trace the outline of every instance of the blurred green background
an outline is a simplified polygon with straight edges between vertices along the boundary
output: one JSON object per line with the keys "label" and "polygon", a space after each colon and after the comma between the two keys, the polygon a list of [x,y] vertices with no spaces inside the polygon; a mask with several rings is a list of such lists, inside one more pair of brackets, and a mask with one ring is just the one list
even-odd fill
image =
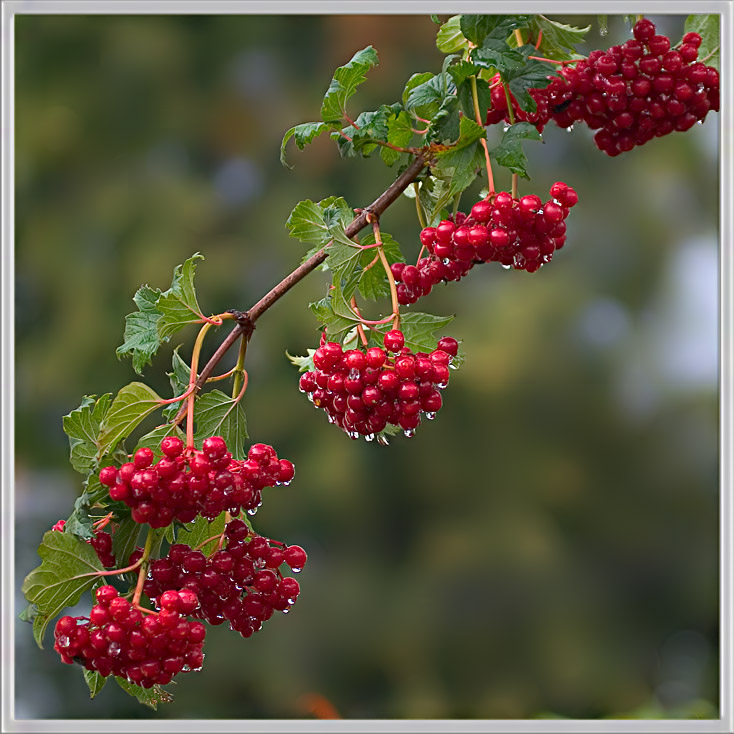
{"label": "blurred green background", "polygon": [[[581,200],[568,219],[568,243],[551,264],[534,274],[478,266],[464,281],[434,289],[420,310],[458,314],[450,333],[463,341],[467,365],[453,376],[440,417],[387,448],[347,439],[297,391],[297,374],[284,357],[316,345],[316,324],[306,305],[324,295],[324,276],[311,275],[260,320],[248,357],[250,384],[246,402],[251,440],[271,443],[298,466],[293,486],[271,490],[255,520],[259,532],[306,547],[310,555],[296,608],[246,641],[223,627],[209,629],[205,669],[172,685],[177,701],[153,714],[111,684],[91,703],[79,669],[63,666],[51,648],[37,650],[27,624],[17,621],[15,696],[17,718],[311,718],[305,695],[325,696],[344,718],[718,717],[718,115],[711,113],[704,124],[610,159],[596,149],[586,127],[568,133],[549,124],[542,143],[527,143],[532,182],[521,182],[521,192],[545,195],[556,179],[574,185]],[[198,270],[198,299],[207,313],[247,307],[300,261],[304,246],[286,236],[285,219],[298,200],[339,194],[356,207],[370,203],[395,176],[377,160],[343,161],[326,137],[302,152],[290,148],[291,172],[277,161],[281,136],[291,125],[315,119],[333,70],[366,45],[374,44],[382,61],[349,105],[354,114],[398,99],[409,74],[442,67],[429,16],[19,16],[15,19],[16,333],[16,562],[18,612],[22,577],[35,566],[41,533],[69,512],[81,482],[69,465],[61,420],[87,394],[115,391],[135,377],[129,362],[115,359],[133,293],[142,282],[166,289],[174,266],[198,250],[207,257]],[[403,198],[382,220],[412,258],[419,243],[413,202]],[[576,25],[594,24],[582,53],[630,37],[622,17],[613,17],[603,39],[592,16],[554,16]],[[145,378],[167,396],[171,347],[162,350]],[[684,18],[653,15],[661,32],[680,39]],[[481,185],[479,181],[463,200],[470,207]],[[186,355],[194,333],[183,332]]]}

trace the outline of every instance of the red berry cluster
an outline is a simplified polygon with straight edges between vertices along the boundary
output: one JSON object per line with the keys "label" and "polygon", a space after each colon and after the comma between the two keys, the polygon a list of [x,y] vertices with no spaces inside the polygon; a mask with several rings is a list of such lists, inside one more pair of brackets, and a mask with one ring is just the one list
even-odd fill
{"label": "red berry cluster", "polygon": [[145,617],[142,611],[120,596],[114,586],[106,585],[96,591],[97,604],[92,607],[88,618],[64,616],[56,623],[54,649],[59,653],[63,662],[69,664],[76,662],[105,677],[113,674],[145,688],[158,684],[165,685],[178,673],[201,669],[204,657],[202,649],[206,631],[203,623],[185,619],[199,606],[196,595],[188,590],[173,593],[161,601],[161,612]]}
{"label": "red berry cluster", "polygon": [[449,380],[449,364],[458,353],[458,342],[450,337],[441,338],[432,353],[414,353],[406,347],[403,332],[391,329],[384,335],[384,348],[374,347],[365,350],[355,349],[344,351],[339,343],[322,341],[322,345],[313,354],[314,371],[307,371],[301,375],[299,387],[317,407],[325,410],[331,422],[337,425],[353,438],[363,435],[370,440],[389,425],[398,426],[410,437],[420,422],[422,413],[432,419],[443,403],[438,388],[445,388]]}
{"label": "red berry cluster", "polygon": [[515,198],[506,192],[500,192],[476,203],[468,217],[460,213],[455,221],[444,220],[435,227],[425,227],[420,234],[421,242],[431,255],[420,259],[417,266],[394,263],[391,268],[398,285],[398,300],[404,305],[415,303],[421,297],[428,294],[434,285],[442,281],[457,280],[464,275],[477,263],[496,261],[506,266],[533,272],[552,259],[553,253],[565,244],[566,218],[570,209],[579,201],[575,190],[562,182],[555,182],[550,190],[551,200],[544,203],[536,194]]}
{"label": "red berry cluster", "polygon": [[[547,87],[529,91],[538,106],[535,113],[524,113],[513,100],[515,119],[531,121],[541,129],[552,118],[560,127],[569,127],[577,121],[583,121],[592,129],[598,130],[594,137],[597,147],[613,157],[647,141],[677,131],[685,131],[706,117],[708,110],[719,110],[719,75],[716,69],[696,61],[702,37],[695,33],[687,33],[678,48],[672,48],[669,37],[656,34],[655,24],[643,17],[633,28],[634,38],[603,51],[593,51],[586,60],[579,61],[574,66],[566,65]],[[493,108],[488,112],[487,125],[507,118],[507,102],[502,85],[494,87],[491,93]]]}
{"label": "red berry cluster", "polygon": [[[96,552],[101,564],[107,568],[111,568],[115,566],[116,560],[112,550],[112,535],[100,530],[94,533],[94,537],[85,541],[93,547]],[[59,520],[51,527],[52,531],[63,532],[66,524],[66,520]]]}
{"label": "red berry cluster", "polygon": [[194,592],[200,601],[200,608],[193,614],[214,625],[228,621],[232,629],[247,638],[262,627],[263,622],[270,618],[275,609],[287,614],[301,590],[295,578],[282,575],[279,569],[284,562],[295,572],[300,572],[308,558],[300,546],[283,546],[251,532],[241,519],[234,518],[225,527],[226,547],[215,552],[208,558],[200,551],[181,544],[172,545],[167,556],[152,562],[143,592],[159,607],[166,607],[168,595],[175,595],[177,590]]}
{"label": "red berry cluster", "polygon": [[199,514],[208,519],[213,519],[226,510],[235,515],[244,509],[253,514],[261,503],[261,492],[264,487],[290,483],[294,475],[293,465],[290,461],[278,458],[274,448],[264,444],[254,444],[249,450],[248,459],[244,461],[233,460],[223,438],[216,436],[204,439],[202,450],[184,450],[183,443],[177,436],[163,438],[160,449],[164,456],[155,464],[153,450],[141,447],[135,454],[132,461],[119,467],[109,466],[102,469],[99,476],[101,483],[109,487],[111,500],[123,502],[132,508],[132,518],[139,523],[147,523],[152,527],[166,527],[175,519],[183,523],[190,522]]}

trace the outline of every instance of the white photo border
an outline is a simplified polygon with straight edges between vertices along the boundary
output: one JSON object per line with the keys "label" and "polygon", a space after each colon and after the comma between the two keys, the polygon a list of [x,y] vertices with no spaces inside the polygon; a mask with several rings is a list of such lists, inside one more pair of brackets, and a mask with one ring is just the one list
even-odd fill
{"label": "white photo border", "polygon": [[14,591],[16,582],[13,565],[14,553],[14,221],[14,16],[27,14],[150,15],[232,14],[305,15],[351,14],[383,15],[480,13],[487,14],[506,12],[509,3],[496,0],[361,0],[165,0],[6,0],[2,5],[2,197],[1,205],[2,235],[0,267],[2,326],[0,371],[2,436],[0,471],[2,479],[2,633],[2,732],[125,732],[186,734],[196,732],[446,732],[663,732],[693,734],[700,732],[734,732],[734,658],[732,651],[734,604],[732,597],[732,558],[734,554],[734,460],[734,392],[731,385],[734,374],[734,259],[733,255],[734,161],[734,67],[731,50],[734,42],[734,4],[729,0],[614,0],[533,0],[522,3],[522,12],[566,14],[588,13],[665,15],[719,14],[721,21],[720,198],[719,304],[720,510],[720,674],[719,719],[703,720],[283,720],[109,720],[15,719]]}

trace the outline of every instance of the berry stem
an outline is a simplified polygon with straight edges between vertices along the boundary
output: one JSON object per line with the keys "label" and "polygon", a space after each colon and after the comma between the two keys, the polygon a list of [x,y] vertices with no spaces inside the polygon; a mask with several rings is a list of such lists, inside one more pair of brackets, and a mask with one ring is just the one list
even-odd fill
{"label": "berry stem", "polygon": [[518,199],[518,186],[519,178],[518,174],[514,173],[512,175],[512,187],[511,192],[514,199]]}
{"label": "berry stem", "polygon": [[717,45],[708,55],[703,58],[699,60],[698,59],[699,63],[703,63],[709,59],[718,52],[720,47]]}
{"label": "berry stem", "polygon": [[234,375],[232,391],[232,399],[236,398],[241,388],[241,385],[244,378],[244,365],[249,338],[243,334],[240,345],[237,362],[234,368]]}
{"label": "berry stem", "polygon": [[[477,82],[476,75],[471,75],[470,80],[475,117],[476,123],[483,127],[479,106]],[[481,140],[485,155],[489,193],[494,192],[494,180],[485,131],[485,135]]]}
{"label": "berry stem", "polygon": [[396,284],[393,274],[385,254],[380,232],[378,216],[370,212],[367,219],[371,222],[376,244],[379,243],[378,252],[389,283],[392,305],[392,311],[393,329],[399,329],[400,321],[400,315]]}
{"label": "berry stem", "polygon": [[147,574],[148,564],[148,559],[151,552],[154,532],[152,528],[149,528],[146,538],[143,554],[139,562],[140,564],[140,568],[138,574],[138,579],[132,601],[133,606],[139,607],[140,598],[142,594],[144,582]]}
{"label": "berry stem", "polygon": [[[367,347],[368,341],[364,331],[362,324],[357,324],[357,331],[361,342],[364,347]],[[361,319],[361,314],[356,301],[356,295],[353,295],[350,302],[352,309],[357,316]],[[373,261],[373,264],[379,256]]]}
{"label": "berry stem", "polygon": [[186,432],[187,442],[187,448],[193,449],[194,445],[193,433],[194,429],[194,407],[196,395],[198,362],[204,338],[207,332],[213,324],[211,323],[205,323],[200,330],[192,350],[189,385],[187,401],[187,428]]}
{"label": "berry stem", "polygon": [[524,41],[520,29],[516,29],[514,32],[515,37],[518,45],[518,48],[523,46],[524,45]]}

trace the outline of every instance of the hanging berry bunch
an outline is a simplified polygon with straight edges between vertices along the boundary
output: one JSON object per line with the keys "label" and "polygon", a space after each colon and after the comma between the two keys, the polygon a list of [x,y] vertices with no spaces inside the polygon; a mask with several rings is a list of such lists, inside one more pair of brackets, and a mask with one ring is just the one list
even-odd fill
{"label": "hanging berry bunch", "polygon": [[[568,214],[581,198],[570,184],[556,180],[546,197],[531,189],[520,191],[520,179],[530,180],[524,142],[538,139],[549,120],[566,129],[580,121],[596,131],[595,144],[611,157],[674,131],[685,131],[719,108],[718,33],[715,16],[690,16],[680,44],[658,34],[650,19],[637,18],[628,42],[582,56],[576,51],[590,30],[564,25],[540,15],[456,15],[439,27],[436,46],[448,56],[441,71],[412,74],[399,101],[351,117],[347,105],[379,58],[370,45],[337,70],[322,101],[319,121],[292,126],[282,141],[281,161],[291,138],[299,149],[328,132],[344,159],[379,155],[387,166],[400,169],[386,189],[367,207],[355,208],[339,197],[297,203],[286,223],[291,235],[310,248],[299,266],[246,311],[234,309],[207,317],[199,305],[194,284],[198,253],[175,268],[171,287],[164,291],[144,285],[133,296],[137,310],[128,315],[118,356],[128,356],[139,376],[165,342],[188,326],[198,327],[188,363],[174,350],[170,397],[162,397],[144,382],[134,381],[113,393],[87,397],[64,418],[72,467],[84,477],[83,489],[67,519],[55,522],[38,547],[42,563],[26,577],[22,588],[30,606],[20,616],[31,623],[38,646],[55,619],[53,648],[64,663],[80,666],[93,698],[110,679],[150,707],[172,698],[161,686],[203,666],[207,625],[223,625],[247,639],[277,612],[289,613],[302,590],[293,576],[306,565],[306,550],[258,534],[251,521],[271,487],[291,484],[295,466],[266,443],[249,444],[242,401],[248,387],[246,352],[258,319],[301,279],[319,268],[330,273],[325,298],[309,305],[319,328],[318,346],[290,360],[300,368],[299,390],[346,435],[385,445],[392,435],[413,436],[420,423],[440,412],[451,373],[464,359],[458,340],[446,332],[453,318],[409,309],[441,282],[459,281],[476,265],[495,262],[509,269],[538,272],[574,237]],[[397,201],[412,198],[418,222],[415,246],[406,251],[382,227],[385,212]],[[206,335],[230,323],[232,327],[204,366],[198,363]],[[464,214],[459,199],[480,175],[487,187]],[[215,375],[221,359],[238,344],[238,354],[233,369]],[[90,603],[89,613],[73,616],[65,612],[86,596]],[[153,429],[143,433],[143,421],[159,414]],[[228,379],[226,392],[211,385]]]}

